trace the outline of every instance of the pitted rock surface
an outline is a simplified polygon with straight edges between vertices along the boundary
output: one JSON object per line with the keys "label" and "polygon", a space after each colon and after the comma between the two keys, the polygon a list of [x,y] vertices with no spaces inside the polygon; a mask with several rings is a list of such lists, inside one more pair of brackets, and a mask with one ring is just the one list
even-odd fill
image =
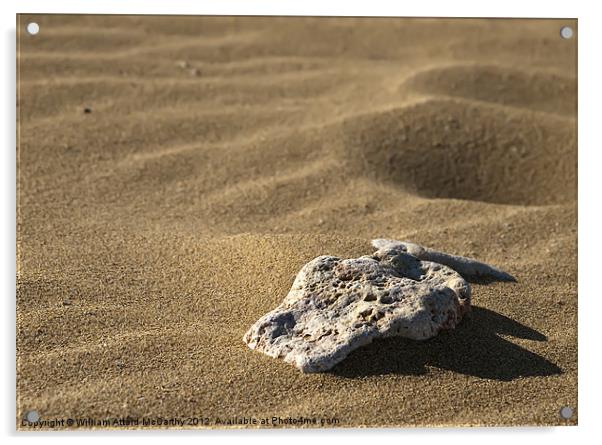
{"label": "pitted rock surface", "polygon": [[430,261],[423,261],[409,253],[406,244],[391,240],[375,240],[373,244],[378,244],[379,250],[372,255],[351,259],[342,259],[331,256],[320,256],[307,263],[298,274],[288,294],[279,306],[259,319],[242,338],[249,347],[292,364],[305,373],[327,371],[340,362],[352,351],[379,338],[398,336],[419,340],[431,338],[444,329],[453,329],[470,309],[470,285],[460,274],[448,266]]}

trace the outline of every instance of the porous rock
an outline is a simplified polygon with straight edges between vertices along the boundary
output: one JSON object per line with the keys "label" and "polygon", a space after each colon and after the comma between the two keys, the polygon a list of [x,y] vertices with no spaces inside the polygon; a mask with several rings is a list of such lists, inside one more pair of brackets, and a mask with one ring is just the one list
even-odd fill
{"label": "porous rock", "polygon": [[419,340],[431,338],[442,330],[454,328],[470,309],[470,285],[458,272],[443,264],[421,260],[408,252],[408,246],[394,240],[376,240],[372,242],[380,249],[373,254],[355,259],[342,259],[332,256],[320,256],[307,263],[298,274],[288,294],[279,306],[259,319],[242,338],[250,348],[291,363],[305,373],[327,371],[340,362],[352,351],[379,338],[398,336]]}

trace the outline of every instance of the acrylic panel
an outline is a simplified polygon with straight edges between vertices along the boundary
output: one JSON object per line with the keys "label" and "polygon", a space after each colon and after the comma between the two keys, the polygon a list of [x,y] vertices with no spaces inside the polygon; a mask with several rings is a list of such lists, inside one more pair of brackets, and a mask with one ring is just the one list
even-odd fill
{"label": "acrylic panel", "polygon": [[191,428],[308,428],[497,425],[575,425],[577,418],[577,19],[501,19],[48,15],[17,16],[17,429],[24,430]]}

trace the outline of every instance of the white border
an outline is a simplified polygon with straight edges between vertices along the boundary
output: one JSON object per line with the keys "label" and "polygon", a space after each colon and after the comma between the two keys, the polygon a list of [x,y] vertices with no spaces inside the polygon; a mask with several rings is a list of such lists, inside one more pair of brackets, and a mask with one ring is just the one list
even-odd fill
{"label": "white border", "polygon": [[[1,166],[2,251],[3,317],[2,335],[2,400],[0,404],[0,419],[2,430],[9,440],[56,442],[70,440],[94,442],[139,439],[150,442],[163,442],[170,434],[179,440],[204,441],[241,440],[258,443],[269,441],[285,441],[292,444],[323,439],[330,441],[363,442],[375,435],[377,440],[401,442],[429,440],[450,443],[496,443],[540,441],[565,444],[574,439],[574,434],[594,436],[600,410],[600,350],[598,318],[602,312],[597,282],[601,247],[600,238],[600,198],[597,192],[602,191],[600,155],[602,144],[599,121],[601,114],[602,97],[600,93],[602,24],[596,1],[541,1],[507,0],[496,2],[454,0],[398,2],[380,0],[360,1],[356,0],[254,1],[235,0],[201,1],[170,0],[162,2],[143,0],[106,0],[95,2],[56,0],[52,2],[23,0],[15,4],[0,1],[3,41],[1,122],[3,139]],[[376,430],[300,431],[250,431],[152,432],[131,434],[114,432],[102,433],[45,434],[41,437],[14,433],[14,379],[15,203],[15,18],[16,12],[52,13],[267,15],[402,16],[471,17],[554,17],[579,19],[579,317],[579,426],[570,428],[520,429],[505,428],[464,430]]]}

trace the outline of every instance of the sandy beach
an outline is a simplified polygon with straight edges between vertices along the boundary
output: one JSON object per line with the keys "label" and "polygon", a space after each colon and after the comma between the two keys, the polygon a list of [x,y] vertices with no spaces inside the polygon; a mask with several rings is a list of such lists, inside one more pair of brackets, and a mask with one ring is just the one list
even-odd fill
{"label": "sandy beach", "polygon": [[[170,427],[239,427],[240,418],[280,418],[276,426],[340,426],[573,425],[577,423],[577,41],[560,39],[559,29],[567,24],[577,30],[576,20],[475,20],[360,18],[83,16],[20,15],[18,22],[17,270],[17,429],[28,430],[21,418],[35,408],[43,419],[199,418],[199,423]],[[456,329],[423,342],[392,338],[358,349],[328,373],[304,375],[291,365],[249,349],[241,339],[251,324],[283,301],[299,269],[315,256],[327,254],[348,258],[371,253],[370,239],[380,237],[406,240],[490,263],[516,276],[517,283],[473,284],[473,314]],[[288,418],[317,418],[317,424],[287,425]],[[40,23],[39,35],[26,35],[25,23]],[[575,410],[569,421],[558,416],[563,405]]]}

